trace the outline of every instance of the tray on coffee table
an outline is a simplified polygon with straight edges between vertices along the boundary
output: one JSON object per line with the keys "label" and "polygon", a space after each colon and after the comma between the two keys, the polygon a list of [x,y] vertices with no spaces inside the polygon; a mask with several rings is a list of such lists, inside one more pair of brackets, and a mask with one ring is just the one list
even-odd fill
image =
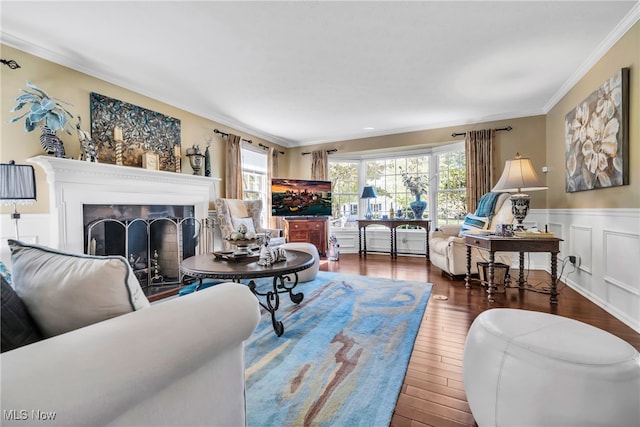
{"label": "tray on coffee table", "polygon": [[213,252],[214,257],[219,260],[234,261],[236,262],[241,261],[253,260],[254,259],[259,258],[260,249],[259,248],[252,250],[248,253],[236,253],[233,251],[221,251]]}

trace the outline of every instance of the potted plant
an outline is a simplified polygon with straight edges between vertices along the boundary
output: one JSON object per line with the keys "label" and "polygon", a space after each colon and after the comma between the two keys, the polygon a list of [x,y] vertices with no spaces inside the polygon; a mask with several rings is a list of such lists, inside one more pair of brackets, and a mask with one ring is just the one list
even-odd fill
{"label": "potted plant", "polygon": [[42,131],[40,139],[43,149],[49,154],[53,154],[57,157],[64,157],[65,153],[61,140],[56,135],[56,131],[61,130],[66,131],[70,136],[73,129],[69,120],[74,117],[68,110],[63,107],[63,104],[73,105],[65,101],[50,96],[42,89],[27,81],[26,85],[33,90],[21,89],[22,94],[13,100],[18,103],[10,112],[17,112],[28,106],[28,111],[17,117],[11,118],[10,123],[13,123],[25,117],[24,128],[26,132],[32,132],[39,124]]}
{"label": "potted plant", "polygon": [[413,213],[415,219],[422,219],[423,214],[426,209],[427,205],[426,201],[421,200],[421,195],[426,194],[429,187],[429,183],[433,177],[429,177],[422,175],[411,175],[400,168],[405,187],[414,195],[415,199],[414,201],[410,202],[410,207]]}

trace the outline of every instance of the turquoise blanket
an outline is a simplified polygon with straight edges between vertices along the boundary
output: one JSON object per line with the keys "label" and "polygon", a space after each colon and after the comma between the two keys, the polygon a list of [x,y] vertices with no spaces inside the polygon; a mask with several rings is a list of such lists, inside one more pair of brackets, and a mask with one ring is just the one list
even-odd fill
{"label": "turquoise blanket", "polygon": [[496,192],[490,192],[483,195],[479,201],[477,209],[475,213],[476,216],[483,217],[491,218],[493,216],[496,204],[499,197],[502,193]]}

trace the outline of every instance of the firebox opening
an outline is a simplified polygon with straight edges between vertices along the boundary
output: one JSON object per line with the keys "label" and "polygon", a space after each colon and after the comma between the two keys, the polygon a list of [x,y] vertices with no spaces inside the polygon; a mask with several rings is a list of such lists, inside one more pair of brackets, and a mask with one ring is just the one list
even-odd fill
{"label": "firebox opening", "polygon": [[93,255],[122,255],[128,260],[145,293],[151,293],[153,289],[181,283],[179,264],[182,259],[196,254],[199,242],[200,224],[194,217],[194,206],[170,205],[115,205],[83,204],[84,242],[85,253]]}

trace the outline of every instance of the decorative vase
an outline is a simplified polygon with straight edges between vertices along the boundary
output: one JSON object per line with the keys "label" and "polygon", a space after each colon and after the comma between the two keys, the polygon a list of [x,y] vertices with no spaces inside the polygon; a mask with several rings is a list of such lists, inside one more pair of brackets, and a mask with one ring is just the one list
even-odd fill
{"label": "decorative vase", "polygon": [[417,196],[416,194],[416,199],[409,204],[412,211],[415,219],[422,219],[423,214],[427,206],[427,201],[422,201],[419,193]]}
{"label": "decorative vase", "polygon": [[40,126],[42,133],[40,139],[41,145],[45,151],[49,154],[53,154],[55,157],[64,158],[66,153],[62,142],[56,135],[54,131],[44,124]]}
{"label": "decorative vase", "polygon": [[211,162],[210,158],[209,147],[207,146],[205,150],[204,157],[204,163],[205,167],[204,176],[208,177],[211,176]]}

